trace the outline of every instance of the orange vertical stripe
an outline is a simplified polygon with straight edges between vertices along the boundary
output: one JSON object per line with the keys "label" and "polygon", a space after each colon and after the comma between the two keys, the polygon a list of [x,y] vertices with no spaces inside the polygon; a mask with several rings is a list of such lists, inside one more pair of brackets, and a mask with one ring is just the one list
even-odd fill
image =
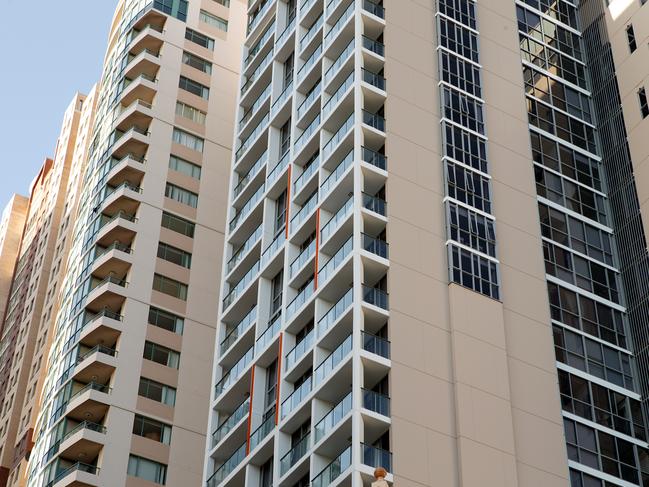
{"label": "orange vertical stripe", "polygon": [[316,235],[315,239],[316,247],[315,254],[314,277],[314,292],[318,287],[318,271],[319,249],[320,223],[320,208],[318,208],[316,214]]}
{"label": "orange vertical stripe", "polygon": [[289,165],[288,170],[287,194],[286,201],[286,238],[288,239],[289,234],[290,210],[291,202],[290,198],[291,194],[291,179],[292,167],[293,166]]}
{"label": "orange vertical stripe", "polygon": [[247,427],[246,455],[248,455],[250,451],[250,441],[252,422],[253,399],[254,391],[255,370],[255,366],[253,366],[251,373],[250,401],[249,410],[249,415]]}
{"label": "orange vertical stripe", "polygon": [[280,388],[281,374],[282,358],[283,332],[280,332],[279,337],[279,352],[277,370],[276,402],[275,423],[276,426],[279,422],[280,400]]}

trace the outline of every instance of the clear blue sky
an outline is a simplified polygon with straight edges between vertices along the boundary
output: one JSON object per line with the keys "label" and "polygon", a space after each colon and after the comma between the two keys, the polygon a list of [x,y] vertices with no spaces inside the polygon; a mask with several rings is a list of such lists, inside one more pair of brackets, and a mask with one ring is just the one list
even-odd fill
{"label": "clear blue sky", "polygon": [[44,158],[53,155],[63,113],[76,91],[86,93],[100,76],[107,35],[117,0],[66,0],[62,1],[44,0],[0,0],[0,106],[3,112],[0,118],[0,166],[2,170],[0,180],[0,212],[13,193],[27,194],[29,185]]}

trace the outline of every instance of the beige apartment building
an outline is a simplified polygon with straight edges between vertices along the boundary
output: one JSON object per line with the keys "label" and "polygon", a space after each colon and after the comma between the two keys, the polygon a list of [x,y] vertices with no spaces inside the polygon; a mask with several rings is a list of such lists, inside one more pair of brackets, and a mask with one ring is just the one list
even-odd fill
{"label": "beige apartment building", "polygon": [[205,385],[209,383],[215,332],[221,255],[240,52],[245,30],[245,4],[240,0],[120,0],[112,19],[101,81],[96,87],[94,112],[81,171],[75,181],[76,207],[65,231],[67,247],[49,331],[34,411],[37,415],[30,438],[33,443],[25,469],[12,471],[7,485],[52,486],[75,485],[99,486],[200,485],[209,399]]}
{"label": "beige apartment building", "polygon": [[649,271],[643,214],[646,210],[647,115],[649,8],[640,0],[250,0],[242,64],[226,232],[204,480],[206,487],[280,487],[371,486],[376,467],[385,467],[389,486],[628,487],[649,485],[649,458],[646,424],[649,389],[649,311]]}
{"label": "beige apartment building", "polygon": [[2,413],[0,417],[0,454],[1,470],[0,481],[4,484],[16,485],[16,479],[25,476],[26,464],[33,441],[33,428],[37,413],[37,402],[45,368],[51,316],[56,313],[56,296],[61,269],[65,266],[66,249],[71,239],[66,242],[67,226],[73,213],[79,172],[83,164],[83,149],[86,143],[88,126],[92,115],[92,96],[75,95],[64,115],[54,158],[46,160],[31,185],[26,216],[21,234],[18,257],[11,285],[11,292],[6,302],[7,306],[2,334],[0,394],[2,398]]}
{"label": "beige apartment building", "polygon": [[4,317],[5,307],[9,294],[18,252],[20,246],[28,204],[28,198],[15,193],[4,209],[0,218],[0,316]]}

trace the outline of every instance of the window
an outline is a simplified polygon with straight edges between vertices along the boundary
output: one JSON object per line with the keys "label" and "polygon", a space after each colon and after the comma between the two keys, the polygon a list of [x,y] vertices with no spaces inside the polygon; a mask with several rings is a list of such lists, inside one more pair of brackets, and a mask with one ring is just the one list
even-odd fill
{"label": "window", "polygon": [[465,245],[490,256],[496,257],[494,221],[484,216],[452,202],[448,202],[448,216],[449,234],[452,240]]}
{"label": "window", "polygon": [[180,282],[155,273],[153,283],[153,289],[160,292],[185,301],[187,300],[188,286]]}
{"label": "window", "polygon": [[283,286],[283,271],[281,271],[271,280],[271,305],[269,322],[272,323],[276,319],[278,315],[281,311],[282,302]]}
{"label": "window", "polygon": [[130,455],[129,458],[127,474],[131,476],[141,478],[148,481],[156,483],[161,485],[165,485],[166,481],[167,466],[163,464],[134,455]]}
{"label": "window", "polygon": [[277,367],[277,359],[270,364],[266,370],[266,390],[264,406],[264,415],[263,417],[264,421],[275,414],[276,408]]}
{"label": "window", "polygon": [[201,71],[208,74],[212,74],[212,63],[197,56],[188,52],[183,52],[182,61],[185,64]]}
{"label": "window", "polygon": [[477,63],[479,58],[478,49],[478,36],[470,30],[443,17],[439,17],[440,45],[445,48]]}
{"label": "window", "polygon": [[138,395],[172,407],[175,405],[176,393],[176,389],[157,382],[143,377],[141,377],[139,385]]}
{"label": "window", "polygon": [[182,335],[184,324],[184,319],[166,311],[154,307],[150,307],[148,317],[148,323],[155,326],[159,327],[177,334]]}
{"label": "window", "polygon": [[133,434],[158,442],[168,445],[170,444],[171,434],[171,427],[161,422],[138,415],[135,415],[133,430]]}
{"label": "window", "polygon": [[155,8],[178,19],[182,21],[186,21],[188,9],[188,0],[154,0],[154,8]]}
{"label": "window", "polygon": [[626,349],[625,327],[622,313],[603,304],[552,283],[548,282],[548,288],[552,319],[556,320]]}
{"label": "window", "polygon": [[189,92],[198,96],[204,99],[209,99],[209,88],[195,81],[183,76],[180,76],[179,83],[179,88]]}
{"label": "window", "polygon": [[198,201],[198,195],[192,192],[170,183],[167,183],[165,192],[165,196],[186,205],[196,208]]}
{"label": "window", "polygon": [[200,46],[213,51],[214,49],[214,40],[205,35],[191,29],[187,28],[186,30],[185,37],[188,40]]}
{"label": "window", "polygon": [[291,132],[291,121],[290,119],[280,128],[280,159],[288,152],[290,148]]}
{"label": "window", "polygon": [[173,170],[195,179],[200,180],[201,174],[201,167],[197,165],[173,155],[170,155],[169,168]]}
{"label": "window", "polygon": [[453,163],[447,161],[446,165],[447,175],[447,192],[448,196],[484,212],[490,213],[491,211],[489,180],[480,174]]}
{"label": "window", "polygon": [[294,67],[294,58],[293,54],[290,54],[287,60],[284,62],[283,67],[284,76],[283,77],[283,88],[285,89],[289,86],[293,79]]}
{"label": "window", "polygon": [[488,167],[486,153],[486,141],[479,136],[459,127],[443,121],[444,149],[444,155],[454,159],[481,172],[488,173]]}
{"label": "window", "polygon": [[645,118],[649,116],[649,105],[647,99],[646,91],[644,87],[643,87],[638,90],[638,94],[640,105],[642,117]]}
{"label": "window", "polygon": [[176,104],[176,115],[185,118],[194,122],[201,125],[205,125],[206,117],[206,113],[191,106],[184,103],[178,101]]}
{"label": "window", "polygon": [[464,0],[439,0],[439,12],[453,19],[474,29],[477,27],[476,20],[475,5],[471,2],[467,2]]}
{"label": "window", "polygon": [[260,480],[259,487],[272,487],[273,483],[273,456],[263,464],[260,468]]}
{"label": "window", "polygon": [[444,117],[452,121],[469,129],[484,135],[484,123],[483,118],[482,105],[474,99],[454,90],[445,87],[443,90],[444,110]]}
{"label": "window", "polygon": [[496,263],[462,248],[457,247],[449,244],[450,279],[456,283],[495,299],[499,299],[498,279]]}
{"label": "window", "polygon": [[199,20],[207,24],[223,31],[227,32],[228,28],[228,21],[222,18],[209,13],[203,10],[200,11]]}
{"label": "window", "polygon": [[180,353],[152,342],[146,341],[144,349],[143,358],[171,368],[178,369],[179,365],[179,361]]}
{"label": "window", "polygon": [[629,24],[626,28],[627,39],[630,52],[633,53],[637,48],[637,47],[634,30],[633,25]]}
{"label": "window", "polygon": [[284,190],[279,196],[275,202],[275,222],[274,226],[275,236],[276,236],[285,229],[286,221],[286,200],[287,194]]}
{"label": "window", "polygon": [[172,139],[174,143],[177,143],[184,146],[188,148],[199,152],[203,152],[204,142],[202,138],[195,136],[178,128],[174,128],[173,135]]}
{"label": "window", "polygon": [[159,241],[157,256],[162,259],[166,260],[180,266],[187,268],[191,268],[191,253],[186,252],[182,250]]}
{"label": "window", "polygon": [[442,77],[444,81],[456,87],[477,97],[481,97],[480,71],[478,67],[471,63],[451,54],[444,50],[440,50],[441,65],[442,71]]}
{"label": "window", "polygon": [[226,7],[230,7],[230,0],[215,0],[216,2],[217,3],[222,5]]}
{"label": "window", "polygon": [[172,214],[163,211],[161,226],[168,229],[186,236],[192,238],[194,237],[195,229],[195,224],[187,220]]}

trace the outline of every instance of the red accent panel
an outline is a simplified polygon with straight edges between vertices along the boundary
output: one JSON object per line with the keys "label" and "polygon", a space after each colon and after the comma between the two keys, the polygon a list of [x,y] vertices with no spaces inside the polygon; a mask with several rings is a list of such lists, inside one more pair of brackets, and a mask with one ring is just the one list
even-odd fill
{"label": "red accent panel", "polygon": [[249,408],[249,415],[247,427],[246,453],[247,456],[250,451],[250,441],[252,421],[253,399],[254,389],[255,369],[254,365],[251,371],[250,403]]}
{"label": "red accent panel", "polygon": [[279,350],[277,370],[276,402],[275,421],[276,426],[279,422],[280,400],[280,386],[281,378],[282,356],[283,336],[283,332],[280,332],[279,339]]}

